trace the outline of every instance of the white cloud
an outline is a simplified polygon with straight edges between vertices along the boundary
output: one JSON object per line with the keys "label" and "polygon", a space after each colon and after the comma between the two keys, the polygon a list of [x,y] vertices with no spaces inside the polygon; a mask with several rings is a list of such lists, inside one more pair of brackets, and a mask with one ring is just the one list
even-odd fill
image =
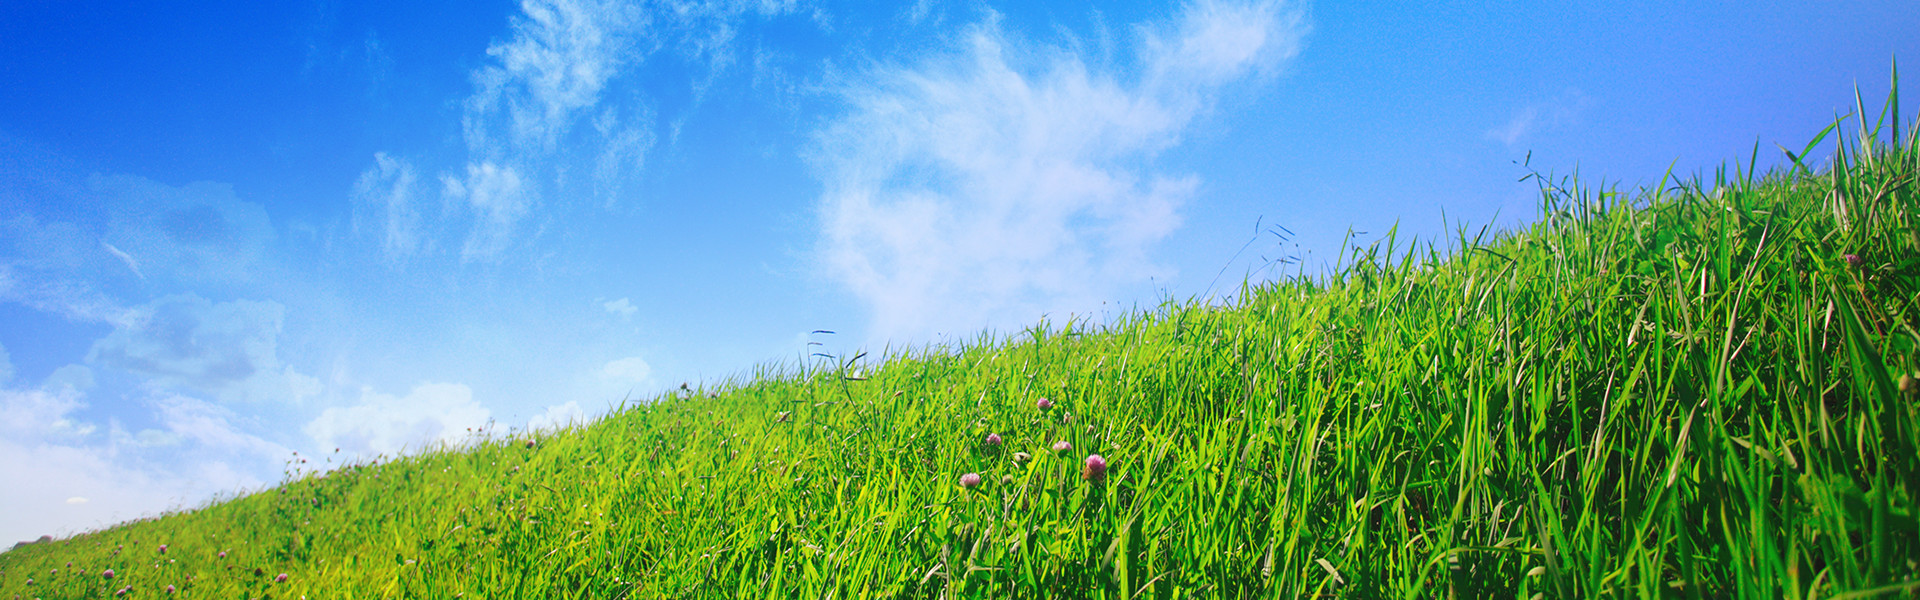
{"label": "white cloud", "polygon": [[1538,106],[1530,106],[1516,112],[1512,118],[1503,126],[1487,131],[1485,135],[1488,139],[1499,141],[1507,145],[1513,145],[1521,138],[1531,132],[1539,118],[1540,110]]}
{"label": "white cloud", "polygon": [[515,168],[488,162],[467,165],[467,173],[464,179],[442,176],[446,196],[453,199],[464,200],[473,211],[475,222],[462,250],[462,260],[493,257],[510,245],[516,224],[532,208],[533,202],[529,189]]}
{"label": "white cloud", "polygon": [[237,451],[246,455],[264,457],[287,456],[287,448],[241,431],[235,421],[240,418],[235,412],[220,406],[185,396],[170,395],[156,398],[153,403],[159,416],[158,421],[165,429],[147,431],[165,432],[171,444],[186,444],[197,447]]}
{"label": "white cloud", "polygon": [[1171,25],[1141,27],[1138,81],[1091,69],[1081,57],[1063,49],[1029,49],[1007,39],[992,18],[968,32],[961,48],[912,67],[878,67],[838,90],[851,109],[817,133],[813,162],[826,187],[820,202],[820,258],[826,270],[872,308],[875,338],[919,337],[930,333],[1030,321],[1042,312],[1092,308],[1118,284],[1138,282],[1165,271],[1150,260],[1150,247],[1180,225],[1179,208],[1199,187],[1195,178],[1156,174],[1142,167],[1159,151],[1177,144],[1186,125],[1210,107],[1221,86],[1269,70],[1298,51],[1305,28],[1301,13],[1277,2],[1203,1],[1187,5]]}
{"label": "white cloud", "polygon": [[123,262],[135,275],[144,280],[145,276],[140,270],[137,261],[130,254],[102,241],[102,246],[114,256]]}
{"label": "white cloud", "polygon": [[41,535],[65,535],[167,510],[196,504],[218,495],[260,486],[288,450],[237,430],[232,412],[206,402],[179,396],[155,396],[145,405],[157,412],[160,428],[128,433],[113,425],[103,434],[96,425],[81,421],[75,414],[87,405],[70,387],[60,391],[0,389],[0,481],[10,482],[9,493],[0,495],[0,540],[36,538]]}
{"label": "white cloud", "polygon": [[355,406],[327,408],[303,429],[307,434],[325,446],[336,447],[351,455],[399,454],[403,450],[418,450],[437,443],[457,443],[467,438],[469,428],[480,428],[486,425],[491,413],[473,399],[471,389],[464,384],[429,383],[416,386],[407,396],[399,397],[363,388],[361,402]]}
{"label": "white cloud", "polygon": [[103,203],[113,211],[102,243],[114,249],[114,254],[140,258],[150,272],[163,272],[189,280],[224,282],[250,281],[259,277],[276,234],[263,206],[238,199],[229,184],[196,182],[178,188],[136,176],[115,175],[90,177],[90,187],[104,198]]}
{"label": "white cloud", "polygon": [[129,310],[106,295],[102,289],[114,283],[113,274],[126,272],[115,264],[119,261],[103,246],[97,233],[86,231],[71,223],[42,220],[31,214],[22,214],[0,220],[0,302],[11,302],[82,323],[123,324],[130,316]]}
{"label": "white cloud", "polygon": [[602,378],[612,382],[631,384],[639,384],[647,382],[651,373],[651,367],[645,360],[637,356],[614,360],[605,364],[601,371]]}
{"label": "white cloud", "polygon": [[383,251],[389,260],[403,259],[422,249],[420,208],[415,197],[417,177],[413,164],[381,152],[375,154],[375,164],[362,172],[352,191],[353,228],[357,234],[377,230]]}
{"label": "white cloud", "polygon": [[630,174],[644,170],[647,154],[655,144],[653,111],[644,110],[624,121],[617,110],[608,107],[594,121],[595,129],[606,142],[595,164],[595,177],[596,195],[603,200],[603,205],[610,208],[616,203]]}
{"label": "white cloud", "polygon": [[67,418],[70,412],[86,407],[79,394],[70,390],[49,391],[41,390],[0,390],[0,397],[5,399],[0,405],[0,430],[7,438],[20,440],[75,439],[90,433],[95,429],[92,425],[77,422]]}
{"label": "white cloud", "polygon": [[75,364],[68,364],[56,369],[45,378],[39,388],[56,392],[63,390],[68,390],[79,393],[85,393],[92,390],[96,382],[91,369],[83,365]]}
{"label": "white cloud", "polygon": [[602,306],[608,313],[620,316],[623,319],[629,319],[637,312],[637,308],[631,302],[629,298],[623,297],[620,299],[603,303]]}
{"label": "white cloud", "polygon": [[268,401],[297,402],[320,392],[320,382],[281,363],[277,350],[284,309],[278,302],[241,300],[214,303],[193,294],[164,296],[137,310],[136,316],[93,344],[87,361],[148,376],[163,386],[174,386],[216,394],[226,401]]}
{"label": "white cloud", "polygon": [[1538,134],[1557,131],[1578,123],[1591,103],[1591,98],[1579,89],[1570,88],[1553,98],[1533,103],[1516,110],[1511,118],[1504,125],[1485,131],[1483,138],[1511,147],[1515,146]]}
{"label": "white cloud", "polygon": [[569,0],[522,0],[522,14],[511,21],[512,37],[489,46],[487,54],[496,61],[471,75],[478,91],[468,99],[464,127],[470,149],[495,149],[493,118],[505,112],[512,144],[523,148],[551,151],[570,126],[577,112],[596,104],[605,85],[633,56],[634,34],[650,17],[637,3],[617,1]]}
{"label": "white cloud", "polygon": [[[1191,103],[1204,103],[1207,89],[1255,73],[1267,72],[1298,53],[1308,29],[1303,12],[1284,3],[1271,0],[1238,1],[1230,0],[1201,0],[1185,5],[1177,22],[1170,27],[1145,26],[1140,58],[1147,68],[1144,88],[1158,95],[1169,96]],[[1185,111],[1199,110],[1200,106],[1186,106]]]}
{"label": "white cloud", "polygon": [[[935,5],[934,0],[916,0],[910,7],[904,10],[902,17],[909,25],[919,25],[934,13]],[[938,26],[940,19],[935,17],[933,24]]]}
{"label": "white cloud", "polygon": [[548,407],[543,414],[534,416],[527,425],[528,430],[551,430],[586,421],[586,415],[576,402],[570,401],[563,404]]}
{"label": "white cloud", "polygon": [[[647,156],[656,144],[657,117],[644,95],[629,95],[613,103],[604,101],[618,80],[664,51],[692,66],[695,104],[706,90],[735,60],[737,30],[748,15],[770,17],[794,11],[793,0],[744,0],[643,2],[627,0],[521,0],[521,13],[510,20],[510,34],[487,47],[488,62],[469,74],[475,91],[463,102],[462,126],[468,156],[465,175],[441,175],[446,196],[472,204],[475,224],[461,253],[465,259],[491,258],[508,248],[516,235],[516,224],[529,216],[542,190],[567,187],[570,170],[590,174],[593,194],[608,208],[616,204],[626,183],[645,166]],[[575,134],[582,121],[591,121],[592,135]],[[569,168],[572,157],[587,161],[588,168]],[[555,199],[562,204],[574,196],[556,192]]]}

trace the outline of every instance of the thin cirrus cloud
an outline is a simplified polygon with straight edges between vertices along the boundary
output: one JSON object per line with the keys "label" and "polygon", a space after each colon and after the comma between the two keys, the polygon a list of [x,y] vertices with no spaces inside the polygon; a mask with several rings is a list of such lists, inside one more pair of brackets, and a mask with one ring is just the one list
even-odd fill
{"label": "thin cirrus cloud", "polygon": [[442,175],[444,197],[465,201],[473,213],[474,225],[462,248],[462,260],[492,257],[510,245],[519,221],[532,209],[534,202],[530,188],[515,167],[498,165],[492,162],[468,164],[465,178]]}
{"label": "thin cirrus cloud", "polygon": [[416,186],[418,176],[412,164],[406,160],[381,152],[375,154],[375,164],[360,175],[351,193],[353,230],[360,235],[375,235],[380,239],[383,252],[390,259],[404,259],[422,249],[422,216]]}
{"label": "thin cirrus cloud", "polygon": [[1069,50],[1026,46],[1002,32],[994,16],[968,30],[956,48],[909,66],[880,66],[842,83],[837,91],[849,110],[817,132],[812,159],[825,189],[819,201],[819,258],[826,271],[871,308],[874,339],[923,339],[930,334],[1031,319],[1043,311],[1090,309],[1114,287],[1166,272],[1151,257],[1151,247],[1180,225],[1179,209],[1198,189],[1196,177],[1156,173],[1147,166],[1156,153],[1178,144],[1185,127],[1212,106],[1223,86],[1270,72],[1298,52],[1307,29],[1304,13],[1284,3],[1205,0],[1186,5],[1172,23],[1138,27],[1137,74],[1102,70]]}
{"label": "thin cirrus cloud", "polygon": [[99,233],[72,223],[48,219],[27,213],[0,219],[0,302],[16,303],[72,321],[86,323],[125,323],[131,316],[126,308],[103,289],[111,286],[121,273],[131,274],[99,241]]}
{"label": "thin cirrus cloud", "polygon": [[235,283],[255,280],[272,259],[269,251],[277,235],[263,205],[239,199],[230,185],[208,182],[196,182],[176,187],[131,175],[96,175],[89,179],[89,188],[114,208],[102,240],[111,254],[139,273],[138,264],[150,265],[148,271],[159,271],[185,282]]}
{"label": "thin cirrus cloud", "polygon": [[92,223],[85,219],[67,220],[25,212],[0,219],[0,302],[15,302],[77,322],[104,323],[126,328],[138,312],[116,298],[148,286],[211,285],[219,286],[255,283],[278,270],[271,251],[277,235],[262,205],[238,199],[230,186],[203,181],[175,187],[133,175],[96,175],[86,178],[80,202],[97,210],[104,218]]}
{"label": "thin cirrus cloud", "polygon": [[1529,104],[1516,110],[1507,122],[1484,133],[1486,139],[1499,142],[1509,147],[1515,147],[1543,133],[1550,133],[1577,124],[1592,102],[1591,98],[1580,89],[1570,88],[1553,98]]}
{"label": "thin cirrus cloud", "polygon": [[[793,12],[798,4],[790,0],[746,0],[695,2],[639,2],[624,0],[523,0],[510,26],[511,34],[487,47],[488,63],[470,73],[474,92],[463,101],[461,123],[467,157],[462,168],[438,175],[441,197],[468,221],[465,239],[458,244],[462,261],[494,261],[522,238],[524,225],[547,201],[570,206],[574,195],[542,192],[558,189],[587,189],[606,209],[615,206],[629,180],[640,172],[657,143],[657,111],[642,94],[622,95],[622,102],[606,102],[609,88],[663,51],[701,71],[690,84],[697,97],[735,62],[737,29],[749,17],[769,18]],[[363,173],[355,190],[356,228],[384,216],[383,251],[396,263],[423,249],[432,252],[431,242],[418,239],[422,217],[411,200],[418,194],[412,161],[381,152]],[[585,174],[592,181],[572,182],[575,173]]]}

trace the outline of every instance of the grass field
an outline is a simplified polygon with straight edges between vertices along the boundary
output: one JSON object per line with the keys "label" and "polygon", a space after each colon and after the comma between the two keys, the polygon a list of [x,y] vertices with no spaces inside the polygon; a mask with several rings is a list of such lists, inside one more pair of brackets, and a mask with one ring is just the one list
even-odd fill
{"label": "grass field", "polygon": [[629,404],[594,423],[559,431],[492,435],[457,447],[293,477],[274,489],[0,555],[0,597],[377,598],[917,597],[1818,598],[1920,596],[1920,403],[1920,208],[1917,128],[1900,122],[1896,94],[1877,121],[1863,107],[1814,141],[1840,139],[1837,152],[1757,175],[1749,164],[1629,192],[1544,177],[1541,219],[1518,231],[1459,231],[1451,240],[1379,242],[1345,250],[1335,270],[1242,287],[1226,305],[1171,302],[1104,323],[1055,323],[946,348],[764,368],[733,381]]}

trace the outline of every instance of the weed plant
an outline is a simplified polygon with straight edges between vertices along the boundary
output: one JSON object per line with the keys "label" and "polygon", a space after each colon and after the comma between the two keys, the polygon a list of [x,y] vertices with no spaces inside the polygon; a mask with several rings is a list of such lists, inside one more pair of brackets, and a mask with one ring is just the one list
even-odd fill
{"label": "weed plant", "polygon": [[630,404],[589,425],[481,438],[468,444],[298,476],[262,492],[0,554],[0,596],[30,598],[176,597],[195,598],[826,598],[931,597],[1784,598],[1914,597],[1920,591],[1916,403],[1920,310],[1920,144],[1900,123],[1896,92],[1880,120],[1840,120],[1814,141],[1837,135],[1837,149],[1817,171],[1806,157],[1756,178],[1751,164],[1627,193],[1542,177],[1541,219],[1525,228],[1402,245],[1394,236],[1343,251],[1335,269],[1242,287],[1230,303],[1170,302],[1099,324],[1077,321],[888,356],[761,367],[749,378]]}

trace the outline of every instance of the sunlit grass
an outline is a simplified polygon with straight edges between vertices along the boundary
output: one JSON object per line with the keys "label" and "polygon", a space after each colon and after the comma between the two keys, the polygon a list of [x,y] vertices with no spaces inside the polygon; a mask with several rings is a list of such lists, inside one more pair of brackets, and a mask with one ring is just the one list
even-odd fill
{"label": "sunlit grass", "polygon": [[202,598],[949,597],[1686,597],[1826,598],[1920,594],[1920,431],[1916,411],[1920,308],[1920,143],[1898,121],[1897,96],[1880,120],[1850,119],[1831,158],[1756,176],[1749,165],[1628,193],[1545,179],[1541,220],[1523,229],[1404,244],[1393,237],[1345,251],[1335,271],[1242,287],[1228,306],[1173,302],[1102,324],[1043,324],[1006,339],[983,337],[949,348],[760,369],[747,379],[629,405],[585,427],[485,439],[466,446],[298,477],[273,489],[194,510],[0,554],[0,595],[51,598],[175,595]]}

